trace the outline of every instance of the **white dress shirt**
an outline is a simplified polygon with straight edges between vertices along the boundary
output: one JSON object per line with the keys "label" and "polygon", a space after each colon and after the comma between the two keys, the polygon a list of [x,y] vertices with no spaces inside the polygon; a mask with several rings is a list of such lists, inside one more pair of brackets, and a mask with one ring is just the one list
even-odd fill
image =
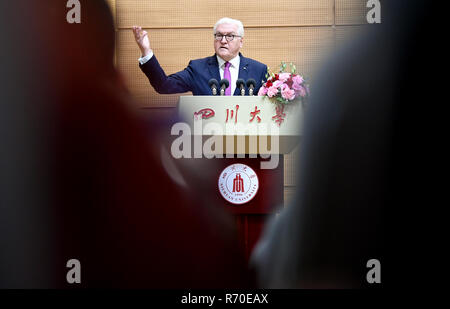
{"label": "white dress shirt", "polygon": [[[239,73],[240,57],[238,54],[237,56],[229,61],[231,64],[229,68],[231,77],[231,82],[230,80],[231,88],[231,95],[233,95],[236,88],[236,82],[238,78]],[[220,57],[216,55],[219,66],[220,77],[222,80],[224,75],[225,63],[226,61],[224,60]],[[148,61],[153,57],[153,52],[149,52],[151,53],[143,57],[139,58],[139,63],[142,65],[146,63]]]}
{"label": "white dress shirt", "polygon": [[154,54],[153,54],[152,50],[147,56],[142,57],[138,59],[140,64],[142,65],[144,64],[152,58]]}

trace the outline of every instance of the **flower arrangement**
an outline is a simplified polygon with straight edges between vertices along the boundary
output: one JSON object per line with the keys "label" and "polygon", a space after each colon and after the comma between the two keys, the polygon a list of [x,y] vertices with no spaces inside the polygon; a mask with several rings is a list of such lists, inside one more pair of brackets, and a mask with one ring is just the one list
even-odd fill
{"label": "flower arrangement", "polygon": [[258,96],[266,96],[275,101],[275,103],[287,104],[296,101],[296,99],[300,99],[303,104],[309,94],[309,86],[301,75],[296,74],[296,66],[290,62],[291,73],[285,71],[287,66],[285,62],[281,62],[280,68],[279,72],[275,74],[268,69],[266,76],[267,81],[262,85],[258,93]]}

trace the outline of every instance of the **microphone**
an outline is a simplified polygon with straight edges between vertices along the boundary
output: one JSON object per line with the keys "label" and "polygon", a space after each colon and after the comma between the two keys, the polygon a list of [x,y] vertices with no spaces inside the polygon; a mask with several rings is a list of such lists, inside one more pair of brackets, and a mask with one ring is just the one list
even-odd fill
{"label": "microphone", "polygon": [[229,84],[229,81],[226,79],[221,79],[220,84],[220,89],[221,87],[220,94],[222,97],[225,93],[225,89],[228,88]]}
{"label": "microphone", "polygon": [[255,80],[251,78],[252,79],[248,79],[246,84],[249,89],[249,96],[253,96],[253,92],[256,85],[256,81]]}
{"label": "microphone", "polygon": [[212,92],[212,95],[217,95],[217,89],[219,88],[219,84],[217,80],[213,78],[214,79],[210,79],[208,83],[210,88],[211,88]]}
{"label": "microphone", "polygon": [[239,79],[236,81],[236,85],[239,90],[240,88],[241,96],[245,96],[245,81],[243,79]]}

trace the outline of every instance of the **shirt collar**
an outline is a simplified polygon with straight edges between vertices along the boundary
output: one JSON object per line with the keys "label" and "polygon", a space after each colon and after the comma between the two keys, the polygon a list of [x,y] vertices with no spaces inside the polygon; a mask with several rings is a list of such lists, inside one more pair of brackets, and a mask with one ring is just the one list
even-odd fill
{"label": "shirt collar", "polygon": [[[240,56],[238,53],[238,55],[229,61],[230,62],[232,67],[239,68],[240,62]],[[226,61],[221,58],[220,56],[216,55],[219,66],[219,68],[223,68]]]}

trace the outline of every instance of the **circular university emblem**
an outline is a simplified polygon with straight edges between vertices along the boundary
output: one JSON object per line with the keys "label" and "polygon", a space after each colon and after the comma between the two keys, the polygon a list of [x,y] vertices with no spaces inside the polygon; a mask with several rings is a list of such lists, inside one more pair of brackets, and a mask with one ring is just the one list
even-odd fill
{"label": "circular university emblem", "polygon": [[233,164],[225,168],[219,176],[218,187],[221,194],[229,203],[240,205],[249,202],[257,193],[259,186],[259,180],[257,175],[253,169],[246,165],[237,163],[239,164]]}

